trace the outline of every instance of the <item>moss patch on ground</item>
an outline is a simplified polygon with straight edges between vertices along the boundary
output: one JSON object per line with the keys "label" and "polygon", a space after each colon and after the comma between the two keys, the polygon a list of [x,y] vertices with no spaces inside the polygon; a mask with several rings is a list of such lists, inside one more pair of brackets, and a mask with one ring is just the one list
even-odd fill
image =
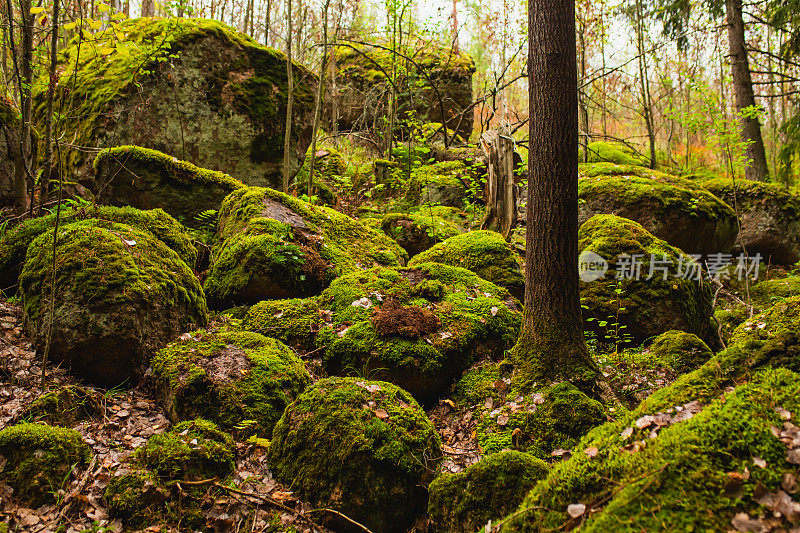
{"label": "moss patch on ground", "polygon": [[98,394],[89,389],[76,385],[68,385],[45,392],[24,408],[19,418],[31,422],[43,422],[53,425],[72,427],[78,422],[92,419],[101,413],[102,409]]}

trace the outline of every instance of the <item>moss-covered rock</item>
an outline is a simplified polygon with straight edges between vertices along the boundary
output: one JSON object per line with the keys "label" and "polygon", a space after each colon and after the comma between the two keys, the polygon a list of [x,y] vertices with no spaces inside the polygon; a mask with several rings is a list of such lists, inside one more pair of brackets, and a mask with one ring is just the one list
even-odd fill
{"label": "moss-covered rock", "polygon": [[308,351],[314,349],[316,335],[323,322],[317,297],[302,299],[270,300],[259,302],[248,309],[242,324],[244,329],[277,339],[297,349]]}
{"label": "moss-covered rock", "polygon": [[[679,275],[699,266],[680,250],[657,238],[636,222],[612,215],[595,215],[579,229],[579,249],[581,253],[593,252],[609,263],[609,269],[603,278],[592,281],[581,281],[580,292],[586,329],[594,331],[601,339],[612,342],[627,341],[636,344],[670,330],[680,330],[695,334],[710,343],[712,338],[709,322],[712,313],[710,288],[706,285]],[[641,276],[636,280],[635,270],[631,268],[634,256],[638,256]],[[651,258],[658,262],[649,280]],[[629,262],[623,273],[623,259]]]}
{"label": "moss-covered rock", "polygon": [[480,230],[457,235],[446,240],[417,255],[409,263],[409,267],[426,262],[438,262],[446,265],[463,267],[477,274],[482,278],[506,289],[521,301],[524,297],[524,281],[521,262],[518,254],[503,238],[499,233],[487,230]]}
{"label": "moss-covered rock", "polygon": [[[55,280],[56,292],[52,329],[51,357],[70,366],[74,374],[102,385],[133,384],[146,368],[153,353],[191,326],[204,325],[207,320],[207,309],[201,287],[189,268],[173,251],[148,233],[120,224],[94,219],[70,223],[59,230]],[[30,246],[20,280],[20,289],[24,303],[24,329],[36,346],[44,348],[48,322],[53,260],[52,230],[38,237]]]}
{"label": "moss-covered rock", "polygon": [[790,297],[800,295],[800,276],[796,275],[790,275],[786,277],[762,281],[757,283],[750,288],[750,295],[754,304],[763,310],[768,308],[778,302]]}
{"label": "moss-covered rock", "polygon": [[648,349],[649,355],[659,362],[661,366],[671,369],[679,373],[684,373],[700,366],[710,359],[713,353],[706,343],[694,334],[676,330],[670,330],[656,337]]}
{"label": "moss-covered rock", "polygon": [[[588,154],[586,158],[586,163],[611,163],[619,165],[649,166],[649,159],[638,153],[630,147],[623,144],[604,141],[588,142]],[[583,156],[579,160],[584,161]]]}
{"label": "moss-covered rock", "polygon": [[758,253],[766,260],[776,264],[788,265],[797,262],[800,258],[800,198],[781,185],[740,179],[736,181],[724,178],[704,180],[701,185],[736,209],[740,215],[741,230],[737,239],[736,253],[745,251],[752,256]]}
{"label": "moss-covered rock", "polygon": [[91,390],[77,385],[67,385],[47,392],[41,395],[32,402],[24,407],[19,417],[23,420],[37,422],[45,422],[52,425],[71,427],[80,421],[89,420],[98,415],[102,412],[101,404],[98,397],[99,395]]}
{"label": "moss-covered rock", "polygon": [[470,168],[462,161],[447,161],[445,162],[423,165],[412,170],[405,195],[405,199],[416,205],[431,204],[462,208],[469,194],[469,188],[474,179]]}
{"label": "moss-covered rock", "polygon": [[[392,86],[385,80],[394,72],[395,84],[399,88],[397,116],[414,118],[420,123],[445,123],[466,141],[472,132],[474,119],[470,106],[472,102],[472,75],[475,71],[474,61],[466,53],[454,51],[451,46],[438,44],[427,39],[406,40],[400,53],[412,61],[394,55],[386,48],[387,42],[377,46],[367,45],[338,46],[335,51],[335,63],[337,67],[337,115],[339,128],[345,130],[362,130],[370,128],[379,123],[387,116],[387,96]],[[331,118],[332,114],[330,108],[326,114]]]}
{"label": "moss-covered rock", "polygon": [[[578,453],[552,469],[548,477],[528,494],[518,516],[504,525],[501,531],[533,531],[560,526],[567,521],[576,525],[585,521],[584,528],[591,531],[708,530],[728,530],[734,516],[742,511],[758,517],[760,496],[779,488],[784,472],[799,474],[797,465],[786,462],[788,447],[779,439],[781,427],[787,420],[782,409],[788,410],[794,423],[800,408],[800,341],[800,297],[792,297],[739,327],[725,350],[694,371],[648,397],[636,409],[591,431],[575,448],[588,453]],[[568,505],[586,504],[585,512],[573,520],[567,513]],[[765,467],[758,466],[763,458]]]}
{"label": "moss-covered rock", "polygon": [[134,146],[121,146],[102,150],[94,160],[94,177],[93,190],[97,192],[95,198],[98,203],[120,206],[130,206],[142,209],[160,208],[191,228],[200,224],[196,217],[206,210],[218,210],[224,198],[230,193],[243,186],[241,182],[224,173],[201,168],[158,151]]}
{"label": "moss-covered rock", "polygon": [[[77,108],[71,112],[77,119],[66,122],[64,135],[84,149],[69,151],[65,173],[83,182],[90,176],[93,151],[85,148],[106,148],[119,145],[136,145],[161,151],[200,166],[226,172],[249,184],[274,186],[281,182],[287,91],[286,60],[284,53],[263,46],[219,22],[207,19],[142,18],[118,22],[86,39],[72,40],[59,56],[60,76],[72,82],[56,86],[55,100],[75,102]],[[295,77],[290,172],[294,174],[302,161],[309,143],[312,125],[316,76],[301,65],[294,64]],[[34,85],[35,116],[42,120],[46,112],[47,76],[43,76]]]}
{"label": "moss-covered rock", "polygon": [[596,214],[613,214],[636,221],[656,236],[689,253],[709,254],[730,253],[734,246],[738,230],[735,212],[730,206],[694,182],[641,167],[603,163],[581,166],[581,176],[579,180],[579,223],[583,223]]}
{"label": "moss-covered rock", "polygon": [[311,379],[300,358],[280,341],[254,333],[224,329],[217,331],[199,330],[159,351],[152,360],[153,375],[162,404],[173,421],[203,418],[219,424],[223,429],[245,436],[254,434],[263,437],[269,437],[275,424],[287,406],[311,383]]}
{"label": "moss-covered rock", "polygon": [[170,513],[166,510],[170,495],[168,490],[164,488],[154,474],[146,469],[135,468],[126,473],[113,477],[109,483],[104,494],[110,516],[120,519],[127,528],[134,529],[143,529],[155,524],[162,524]]}
{"label": "moss-covered rock", "polygon": [[439,217],[424,214],[420,212],[415,214],[403,213],[392,213],[385,215],[381,221],[381,228],[383,232],[393,238],[412,257],[430,248],[434,245],[460,233],[460,229],[453,224]]}
{"label": "moss-covered rock", "polygon": [[[318,149],[314,157],[314,182],[312,188],[313,196],[316,196],[317,203],[333,207],[336,203],[336,196],[332,188],[343,179],[347,171],[347,164],[341,154],[336,149],[330,148]],[[295,184],[300,193],[306,193],[308,188],[308,179],[310,170],[311,154],[311,148],[309,148],[305,161],[295,178]]]}
{"label": "moss-covered rock", "polygon": [[317,382],[288,407],[275,429],[268,453],[270,468],[277,480],[291,487],[299,497],[317,507],[332,507],[375,531],[396,532],[406,531],[418,514],[424,513],[426,501],[426,488],[441,457],[440,440],[433,425],[411,395],[391,383],[361,380],[357,378],[328,378]]}
{"label": "moss-covered rock", "polygon": [[[80,220],[94,219],[124,224],[149,233],[177,253],[188,266],[194,267],[197,261],[198,252],[181,224],[161,209],[141,210],[131,207],[89,206],[81,209],[64,209],[61,213],[61,226]],[[40,235],[55,227],[56,214],[27,220],[5,233],[0,240],[0,288],[7,292],[14,292],[24,264],[26,253],[30,244]]]}
{"label": "moss-covered rock", "polygon": [[226,308],[242,304],[251,304],[267,299],[299,297],[319,294],[336,276],[378,265],[396,266],[405,261],[405,252],[391,239],[332,209],[313,205],[271,189],[247,187],[237,190],[226,198],[219,214],[219,224],[213,262],[204,286],[210,305],[214,308]]}
{"label": "moss-covered rock", "polygon": [[501,518],[517,507],[531,488],[547,474],[549,467],[546,463],[527,454],[509,450],[487,456],[462,472],[454,474],[444,474],[436,478],[429,487],[428,515],[435,527],[435,531],[453,533],[473,533],[483,527],[489,520]]}
{"label": "moss-covered rock", "polygon": [[92,452],[78,431],[64,428],[32,423],[23,423],[0,430],[0,455],[4,459],[3,466],[0,470],[0,478],[15,490],[15,494],[25,505],[36,507],[54,501],[57,491],[66,489],[74,466],[85,466],[88,462]]}

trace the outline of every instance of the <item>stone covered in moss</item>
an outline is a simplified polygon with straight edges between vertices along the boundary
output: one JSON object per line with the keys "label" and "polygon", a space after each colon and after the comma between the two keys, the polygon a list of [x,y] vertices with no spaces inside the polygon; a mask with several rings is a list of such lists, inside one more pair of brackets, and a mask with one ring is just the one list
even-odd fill
{"label": "stone covered in moss", "polygon": [[248,309],[242,324],[243,328],[269,337],[273,337],[297,349],[308,351],[313,350],[316,336],[323,321],[317,298],[270,300],[259,302]]}
{"label": "stone covered in moss", "polygon": [[313,205],[271,189],[250,187],[237,190],[226,199],[220,211],[216,246],[213,253],[214,259],[204,287],[211,307],[224,308],[242,304],[252,304],[265,299],[287,298],[319,294],[336,276],[378,265],[396,266],[405,260],[405,252],[391,239],[332,209]]}
{"label": "stone covered in moss", "polygon": [[750,295],[754,304],[763,310],[768,308],[778,302],[790,297],[800,295],[800,275],[790,275],[786,277],[762,281],[757,283],[750,288]]}
{"label": "stone covered in moss", "polygon": [[517,253],[503,238],[499,233],[487,230],[480,230],[457,235],[446,240],[417,255],[409,263],[409,267],[426,262],[437,262],[448,265],[462,267],[474,272],[484,279],[505,288],[521,301],[524,297],[524,281],[521,262]]}
{"label": "stone covered in moss", "polygon": [[462,208],[469,193],[469,188],[473,180],[470,168],[462,161],[446,161],[438,163],[423,165],[412,170],[405,195],[405,199],[417,205],[428,204]]}
{"label": "stone covered in moss", "polygon": [[[680,278],[678,268],[685,272],[695,264],[680,250],[657,238],[636,222],[612,215],[595,215],[579,229],[579,252],[593,252],[608,261],[609,269],[604,278],[580,283],[580,295],[586,329],[595,331],[599,338],[614,343],[620,339],[636,344],[667,331],[675,329],[693,333],[708,341],[711,337],[709,322],[712,313],[710,288],[694,280]],[[626,267],[627,278],[617,279],[622,267],[620,256],[624,254],[631,257],[638,255],[641,266],[641,279],[630,279],[631,269]],[[667,269],[665,280],[663,270],[654,270],[652,279],[648,279],[651,257],[664,262],[655,265]]]}
{"label": "stone covered in moss", "polygon": [[[194,267],[197,260],[197,250],[188,236],[183,226],[161,209],[141,210],[130,207],[90,206],[85,208],[61,210],[61,226],[80,220],[93,219],[121,223],[149,233],[177,253],[188,266]],[[8,292],[16,290],[18,279],[23,267],[26,253],[30,244],[40,235],[55,227],[56,214],[27,220],[5,233],[0,240],[0,288]]]}
{"label": "stone covered in moss", "polygon": [[151,361],[156,387],[165,409],[173,421],[203,418],[217,423],[224,429],[244,436],[253,434],[267,438],[286,407],[311,383],[311,379],[300,358],[280,341],[254,333],[224,329],[219,331],[198,330],[159,351]]}
{"label": "stone covered in moss", "polygon": [[[332,206],[336,205],[336,196],[332,188],[342,180],[347,171],[347,164],[338,150],[331,148],[317,149],[314,159],[314,181],[312,189],[313,195],[317,197],[317,203],[324,205]],[[310,169],[311,155],[311,148],[309,148],[305,161],[295,178],[295,183],[299,193],[307,193],[308,179]]]}
{"label": "stone covered in moss", "polygon": [[24,407],[19,418],[27,421],[44,422],[49,424],[70,427],[80,421],[89,420],[103,412],[97,393],[89,389],[75,385],[68,385],[46,392]]}
{"label": "stone covered in moss", "polygon": [[276,479],[288,486],[302,499],[317,507],[328,507],[339,511],[374,531],[391,532],[406,531],[418,515],[424,513],[426,501],[426,488],[441,457],[440,440],[432,423],[411,395],[391,383],[361,380],[357,378],[328,378],[320,381],[308,389],[287,409],[275,429],[268,453],[270,468]]}
{"label": "stone covered in moss", "polygon": [[390,213],[384,216],[380,225],[382,231],[391,237],[406,250],[410,258],[430,248],[434,245],[460,233],[460,229],[453,224],[439,217],[418,212],[419,213]]}
{"label": "stone covered in moss", "polygon": [[764,259],[774,264],[788,265],[800,261],[800,197],[790,192],[782,185],[740,179],[736,181],[724,178],[718,178],[703,181],[701,185],[736,209],[740,215],[741,230],[737,239],[736,253],[746,251],[751,257],[759,252]]}
{"label": "stone covered in moss", "polygon": [[[204,325],[207,320],[206,302],[199,283],[187,265],[171,250],[150,234],[121,224],[93,219],[70,223],[59,230],[55,281],[57,289],[52,330],[51,358],[68,364],[74,374],[101,385],[134,384],[148,366],[151,355],[159,348],[193,325]],[[49,313],[50,283],[52,276],[52,230],[35,239],[30,248],[20,280],[20,289],[24,303],[24,329],[37,347],[44,347]]]}
{"label": "stone covered in moss", "polygon": [[[66,123],[65,136],[83,148],[106,148],[119,145],[136,145],[161,151],[205,168],[213,168],[232,175],[251,185],[274,185],[280,184],[287,97],[286,57],[282,52],[265,47],[222,23],[208,19],[142,18],[125,20],[94,34],[92,40],[72,40],[59,56],[60,76],[71,83],[57,85],[55,99],[77,103],[72,116],[80,117]],[[294,64],[295,77],[290,172],[294,174],[305,156],[311,135],[316,77],[300,64]],[[84,182],[91,174],[92,150],[69,151],[65,173]],[[47,76],[43,76],[34,84],[35,116],[42,120],[46,112]]]}
{"label": "stone covered in moss", "polygon": [[706,343],[694,334],[676,330],[670,330],[656,337],[648,348],[649,354],[660,362],[662,366],[669,368],[679,373],[684,373],[700,366],[710,359],[713,353]]}
{"label": "stone covered in moss", "polygon": [[154,524],[162,524],[168,517],[167,505],[169,500],[169,491],[163,487],[154,474],[146,469],[134,468],[132,471],[113,477],[107,486],[104,496],[107,503],[110,516],[120,519],[126,527],[133,529],[143,529]]}
{"label": "stone covered in moss", "polygon": [[94,184],[95,198],[98,203],[120,206],[130,206],[142,209],[160,208],[191,228],[202,223],[196,217],[206,210],[218,210],[224,198],[230,193],[243,186],[241,182],[224,173],[202,168],[157,151],[135,146],[122,146],[101,150],[94,162]]}
{"label": "stone covered in moss", "polygon": [[444,474],[436,478],[429,487],[428,515],[434,525],[435,531],[453,533],[473,533],[483,527],[489,520],[501,518],[517,507],[531,488],[547,474],[549,467],[546,463],[527,454],[509,450],[487,456],[462,472],[454,474]]}
{"label": "stone covered in moss", "polygon": [[[638,153],[630,147],[624,144],[605,141],[588,142],[588,154],[586,158],[586,163],[612,163],[618,165],[625,165],[648,166],[649,162],[648,158]],[[584,161],[583,156],[579,160]]]}
{"label": "stone covered in moss", "polygon": [[15,490],[15,494],[25,505],[36,507],[53,501],[58,490],[64,490],[71,477],[70,473],[74,466],[85,466],[88,462],[92,452],[78,431],[64,428],[32,423],[24,423],[0,430],[0,455],[5,459],[0,470],[0,478]]}
{"label": "stone covered in moss", "polygon": [[636,221],[656,236],[689,253],[711,254],[718,253],[730,253],[734,246],[738,230],[735,212],[730,206],[694,182],[641,167],[603,163],[594,165],[582,165],[579,183],[579,223],[583,223],[596,214],[613,214]]}
{"label": "stone covered in moss", "polygon": [[[387,115],[387,96],[392,86],[385,80],[394,73],[395,84],[399,90],[397,116],[414,118],[420,123],[445,123],[466,141],[472,133],[474,119],[472,111],[469,107],[472,103],[472,75],[475,71],[474,61],[465,53],[456,51],[449,45],[441,45],[428,39],[422,40],[405,40],[399,55],[395,56],[387,48],[388,44],[340,46],[335,49],[335,64],[337,68],[337,115],[339,128],[343,130],[364,130],[385,119]],[[326,115],[332,116],[330,108]],[[410,57],[410,62],[401,56]]]}

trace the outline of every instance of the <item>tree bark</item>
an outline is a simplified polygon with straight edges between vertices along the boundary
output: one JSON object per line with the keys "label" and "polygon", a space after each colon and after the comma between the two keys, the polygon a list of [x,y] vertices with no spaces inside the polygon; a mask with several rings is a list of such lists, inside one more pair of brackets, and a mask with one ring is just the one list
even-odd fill
{"label": "tree bark", "polygon": [[31,123],[32,115],[32,107],[31,88],[33,81],[33,68],[32,64],[33,46],[33,31],[34,17],[31,11],[31,0],[20,0],[20,7],[22,23],[21,62],[21,77],[19,86],[21,119],[20,128],[20,165],[16,168],[15,185],[15,194],[18,209],[31,211],[32,207],[32,198],[34,183],[31,169],[32,155]]}
{"label": "tree bark", "polygon": [[328,51],[327,53],[328,31],[328,12],[330,0],[326,0],[323,9],[322,61],[321,63],[318,84],[315,100],[315,111],[312,132],[312,139],[311,160],[309,163],[309,172],[307,188],[307,195],[309,199],[312,197],[313,189],[315,164],[317,148],[317,136],[320,123],[323,103],[325,72],[327,67]]}
{"label": "tree bark", "polygon": [[292,117],[294,98],[294,86],[292,56],[292,0],[286,0],[287,32],[286,46],[287,54],[287,102],[285,132],[284,147],[284,154],[282,170],[282,191],[288,194],[290,173]]}
{"label": "tree bark", "polygon": [[584,339],[579,296],[578,255],[578,192],[577,188],[578,160],[577,72],[574,0],[530,0],[528,9],[529,25],[529,55],[528,59],[530,138],[525,275],[525,305],[521,336],[510,357],[526,375],[539,383],[567,379],[594,390],[600,373],[591,359]]}
{"label": "tree bark", "polygon": [[141,17],[151,17],[155,16],[155,4],[154,0],[142,0],[141,9]]}
{"label": "tree bark", "polygon": [[40,179],[41,187],[41,194],[39,212],[41,215],[41,205],[46,201],[49,191],[49,184],[53,174],[53,120],[54,96],[57,77],[56,69],[57,65],[58,43],[60,8],[60,0],[54,0],[52,24],[48,90],[47,97],[47,110],[44,145],[45,153],[44,160],[45,167]]}
{"label": "tree bark", "polygon": [[502,234],[505,239],[509,240],[516,221],[516,193],[514,179],[514,144],[509,132],[504,128],[484,133],[481,137],[481,144],[488,159],[488,180],[486,185],[485,200],[487,212],[480,229],[495,231]]}
{"label": "tree bark", "polygon": [[[736,107],[740,112],[748,108],[753,109],[756,105],[746,47],[742,9],[742,0],[726,0],[726,13],[730,58]],[[745,175],[747,179],[762,181],[768,181],[769,173],[760,123],[756,115],[742,117],[742,134],[743,140],[749,143],[746,149],[746,156],[750,163],[746,166]]]}

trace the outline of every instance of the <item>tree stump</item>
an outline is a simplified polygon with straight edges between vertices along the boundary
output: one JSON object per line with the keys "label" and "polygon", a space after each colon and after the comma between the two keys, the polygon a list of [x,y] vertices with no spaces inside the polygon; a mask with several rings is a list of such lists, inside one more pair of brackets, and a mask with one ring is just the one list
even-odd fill
{"label": "tree stump", "polygon": [[484,133],[481,137],[481,145],[487,157],[488,163],[488,173],[484,196],[487,212],[480,229],[498,231],[508,241],[516,222],[516,191],[514,177],[514,142],[507,130],[503,128]]}

